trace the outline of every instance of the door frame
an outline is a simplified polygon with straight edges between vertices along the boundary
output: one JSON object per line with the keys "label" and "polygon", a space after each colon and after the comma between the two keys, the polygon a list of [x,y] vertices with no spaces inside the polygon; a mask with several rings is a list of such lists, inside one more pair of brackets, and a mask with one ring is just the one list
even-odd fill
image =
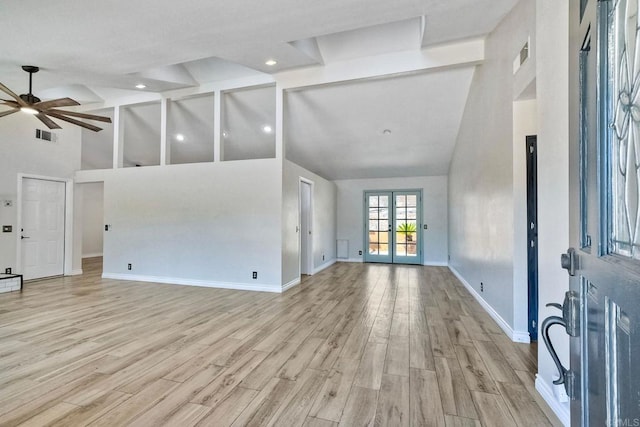
{"label": "door frame", "polygon": [[303,245],[302,232],[302,191],[303,185],[309,185],[310,189],[309,217],[310,229],[312,234],[308,234],[306,239],[307,247],[307,275],[314,275],[313,254],[313,226],[312,228],[314,217],[314,195],[315,185],[313,181],[303,177],[299,177],[298,188],[298,227],[299,231],[298,236],[298,277],[302,277],[302,267],[303,263],[302,254],[302,243]]}
{"label": "door frame", "polygon": [[390,263],[395,264],[393,254],[392,239],[395,243],[395,234],[391,235],[395,232],[395,204],[394,193],[417,193],[419,200],[417,206],[419,212],[416,219],[417,225],[418,253],[417,263],[397,263],[400,265],[424,265],[423,236],[424,213],[423,190],[420,188],[411,188],[407,189],[387,189],[363,190],[363,202],[362,206],[363,212],[362,216],[363,220],[362,234],[364,251],[362,258],[364,263],[369,262],[374,263],[377,261],[367,261],[366,256],[368,252],[368,206],[367,193],[390,193],[390,211],[389,220],[393,225],[389,236],[390,240],[389,245],[389,251]]}
{"label": "door frame", "polygon": [[[539,325],[538,318],[539,294],[539,273],[538,268],[539,264],[538,247],[538,221],[537,168],[537,135],[526,135],[527,197],[527,279],[528,301],[528,330],[531,341],[537,341]],[[534,227],[535,241],[532,242],[532,234],[531,223],[534,222]]]}
{"label": "door frame", "polygon": [[64,240],[63,263],[63,274],[66,276],[74,274],[73,269],[73,206],[73,179],[68,179],[34,174],[18,173],[17,178],[17,216],[16,239],[16,270],[22,273],[22,243],[21,234],[23,220],[22,215],[23,183],[24,179],[35,179],[48,181],[61,182],[65,184]]}

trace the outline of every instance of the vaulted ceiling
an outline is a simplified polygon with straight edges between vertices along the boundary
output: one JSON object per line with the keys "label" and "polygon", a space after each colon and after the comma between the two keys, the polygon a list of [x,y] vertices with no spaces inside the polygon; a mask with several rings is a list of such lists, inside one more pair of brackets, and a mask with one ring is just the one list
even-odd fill
{"label": "vaulted ceiling", "polygon": [[[4,30],[0,47],[0,81],[20,94],[27,91],[27,76],[19,67],[25,64],[39,65],[42,69],[34,78],[34,92],[43,99],[70,96],[86,104],[139,93],[134,84],[145,83],[149,93],[197,86],[210,82],[281,72],[302,67],[324,66],[358,58],[395,52],[419,51],[427,47],[487,35],[519,0],[335,0],[313,1],[287,0],[185,0],[178,2],[167,0],[109,1],[87,0],[59,0],[52,2],[23,0],[0,3],[0,24]],[[287,157],[329,178],[346,178],[446,173],[472,75],[473,67],[467,67],[314,87],[288,92],[285,125]],[[277,59],[277,66],[267,66],[265,60]]]}

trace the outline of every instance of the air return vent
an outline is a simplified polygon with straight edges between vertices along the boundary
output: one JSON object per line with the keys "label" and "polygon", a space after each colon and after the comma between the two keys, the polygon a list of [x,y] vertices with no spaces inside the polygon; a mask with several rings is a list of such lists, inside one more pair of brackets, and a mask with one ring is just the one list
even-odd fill
{"label": "air return vent", "polygon": [[36,138],[44,140],[44,141],[55,142],[57,141],[57,137],[56,134],[46,130],[36,129]]}

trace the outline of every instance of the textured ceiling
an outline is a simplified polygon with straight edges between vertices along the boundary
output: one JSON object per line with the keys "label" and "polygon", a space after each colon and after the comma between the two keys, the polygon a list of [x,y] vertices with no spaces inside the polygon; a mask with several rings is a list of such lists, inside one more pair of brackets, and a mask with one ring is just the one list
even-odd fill
{"label": "textured ceiling", "polygon": [[[487,35],[519,0],[366,0],[335,0],[313,1],[287,0],[185,0],[178,2],[167,0],[58,0],[54,2],[25,0],[0,2],[0,25],[4,29],[0,48],[0,81],[18,93],[26,93],[28,78],[19,65],[30,64],[42,67],[34,79],[34,93],[44,99],[69,96],[87,104],[139,94],[134,85],[144,81],[147,93],[199,86],[210,82],[271,74],[302,67],[325,66],[367,56],[409,51],[419,52],[424,47]],[[287,92],[284,131],[287,158],[331,179],[446,174],[474,69],[454,67],[447,70],[340,83]],[[273,103],[261,93],[238,93],[223,101],[223,107],[233,112],[221,125],[228,133],[224,151],[228,158],[262,157],[272,153],[273,136],[264,133],[259,127],[274,120]],[[211,115],[211,105],[198,105],[206,100],[176,103],[169,133],[180,127],[199,135],[174,144],[170,153],[175,162],[210,161],[212,123],[201,125]],[[125,115],[125,164],[156,164],[159,160],[158,105],[133,107]],[[88,161],[107,165],[113,153],[98,147],[92,155],[88,145],[82,157]],[[111,129],[91,140],[111,141],[114,136]],[[275,67],[265,66],[265,60],[273,58],[279,62]],[[191,120],[199,130],[188,130]]]}

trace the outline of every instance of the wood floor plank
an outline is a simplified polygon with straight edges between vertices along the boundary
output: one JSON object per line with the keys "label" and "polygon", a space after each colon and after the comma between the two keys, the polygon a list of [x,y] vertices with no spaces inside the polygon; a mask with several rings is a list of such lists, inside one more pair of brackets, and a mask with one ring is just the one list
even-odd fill
{"label": "wood floor plank", "polygon": [[540,409],[535,401],[530,395],[524,386],[520,384],[498,383],[501,394],[518,426],[530,427],[539,426],[551,426],[550,422],[544,413]]}
{"label": "wood floor plank", "polygon": [[337,427],[338,423],[335,422],[322,419],[321,418],[307,417],[307,418],[303,426],[304,427]]}
{"label": "wood floor plank", "polygon": [[278,372],[277,376],[281,378],[295,381],[307,367],[315,356],[319,347],[323,344],[324,340],[320,338],[315,338],[311,337],[297,347],[296,349],[282,366]]}
{"label": "wood floor plank", "polygon": [[559,425],[559,421],[534,388],[537,346],[512,342],[446,267],[339,263],[301,281],[299,285],[282,294],[241,291],[103,279],[101,258],[87,259],[81,276],[61,277],[26,283],[22,294],[0,294],[0,425],[30,424],[111,426],[122,425],[223,425],[243,426],[290,425],[329,426],[336,425],[477,425],[478,418],[485,426],[503,422],[525,424]]}
{"label": "wood floor plank", "polygon": [[445,423],[446,427],[483,427],[479,420],[472,419],[454,416],[452,415],[445,415]]}
{"label": "wood floor plank", "polygon": [[444,415],[438,387],[438,381],[435,372],[411,368],[410,377],[410,423],[414,426],[444,426]]}
{"label": "wood floor plank", "polygon": [[244,356],[218,376],[190,399],[190,402],[213,407],[217,405],[228,395],[232,392],[234,388],[244,380],[266,357],[269,354],[264,352],[251,351]]}
{"label": "wood floor plank", "polygon": [[445,414],[457,415],[465,418],[478,419],[474,404],[472,397],[457,359],[435,358],[436,371],[437,375],[440,394]]}
{"label": "wood floor plank", "polygon": [[472,391],[472,395],[476,405],[482,425],[489,426],[514,426],[516,423],[504,401],[502,396],[495,394],[487,393],[476,391]]}
{"label": "wood floor plank", "polygon": [[563,423],[561,422],[553,411],[546,403],[541,395],[537,391],[535,388],[535,374],[528,372],[520,371],[516,371],[516,373],[519,377],[522,383],[529,393],[529,394],[536,402],[541,411],[543,412],[554,427],[562,427]]}
{"label": "wood floor plank", "polygon": [[520,384],[520,381],[514,370],[506,360],[497,346],[493,342],[487,341],[474,341],[474,345],[484,363],[494,380],[501,382],[516,384]]}
{"label": "wood floor plank", "polygon": [[383,375],[381,385],[376,412],[375,421],[375,425],[380,426],[409,426],[410,418],[410,410],[409,406],[410,398],[410,390],[409,377],[396,376],[392,375]]}
{"label": "wood floor plank", "polygon": [[375,418],[378,396],[378,391],[370,389],[358,387],[353,387],[348,399],[342,416],[340,421],[339,426],[344,427],[357,426],[373,426],[375,422]]}
{"label": "wood floor plank", "polygon": [[364,353],[360,361],[359,367],[354,382],[355,386],[379,390],[381,384],[387,349],[387,344],[382,344],[374,342],[369,342],[365,348]]}
{"label": "wood floor plank", "polygon": [[[239,387],[235,387],[233,391],[212,410],[209,410],[199,421],[198,425],[206,426],[211,425],[230,426],[246,408],[256,396],[259,392],[255,390]],[[177,422],[173,425],[183,425]]]}
{"label": "wood floor plank", "polygon": [[310,412],[310,416],[321,418],[337,422],[339,422],[353,383],[358,367],[358,362],[350,359],[338,359],[338,360],[329,374]]}
{"label": "wood floor plank", "polygon": [[271,426],[301,426],[303,425],[320,390],[326,378],[326,372],[311,369],[307,369],[296,383],[293,389],[271,420],[268,425]]}
{"label": "wood floor plank", "polygon": [[410,350],[409,337],[395,336],[391,335],[389,340],[385,362],[384,373],[386,374],[404,376],[409,377]]}
{"label": "wood floor plank", "polygon": [[269,382],[236,419],[231,427],[250,426],[264,426],[270,421],[286,399],[288,399],[294,388],[296,383],[292,381],[276,378],[272,378]]}
{"label": "wood floor plank", "polygon": [[89,423],[92,426],[96,427],[101,426],[106,426],[125,425],[140,414],[150,409],[167,396],[171,391],[179,386],[179,383],[162,379],[159,379],[154,382],[129,399]]}
{"label": "wood floor plank", "polygon": [[430,337],[428,333],[415,333],[411,330],[410,337],[410,367],[413,368],[425,370],[435,370],[435,367],[433,359],[433,353],[431,347]]}
{"label": "wood floor plank", "polygon": [[462,368],[465,379],[470,390],[482,391],[487,393],[500,394],[494,381],[491,377],[483,361],[475,347],[459,346],[455,347],[459,363]]}

